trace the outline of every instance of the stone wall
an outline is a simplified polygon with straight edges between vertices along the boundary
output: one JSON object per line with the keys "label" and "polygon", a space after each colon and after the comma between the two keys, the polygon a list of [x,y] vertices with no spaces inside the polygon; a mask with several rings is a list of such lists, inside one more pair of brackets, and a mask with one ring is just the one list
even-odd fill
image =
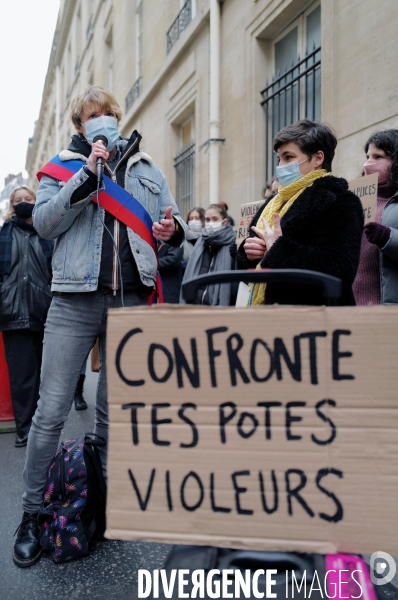
{"label": "stone wall", "polygon": [[[26,165],[32,182],[41,164],[67,145],[73,129],[68,116],[70,99],[90,82],[108,88],[111,84],[124,113],[120,131],[127,137],[135,127],[143,136],[142,149],[150,155],[167,176],[172,192],[176,189],[174,159],[180,148],[180,126],[192,115],[194,124],[195,158],[195,203],[207,207],[209,194],[209,153],[202,146],[209,137],[210,0],[196,0],[196,15],[167,54],[165,34],[180,11],[180,0],[142,0],[142,77],[140,95],[125,114],[125,99],[137,79],[136,60],[136,0],[64,0],[58,24],[58,43],[52,53],[43,96],[43,102],[33,141],[30,145]],[[398,81],[395,76],[395,28],[396,0],[384,0],[382,10],[371,0],[321,0],[322,68],[322,119],[334,127],[340,142],[333,169],[335,174],[351,178],[359,175],[364,161],[363,146],[369,134],[381,128],[398,126]],[[265,180],[265,119],[260,92],[273,74],[273,47],[275,39],[303,13],[320,3],[301,0],[223,0],[221,12],[220,136],[225,139],[225,145],[220,146],[220,177],[219,198],[229,204],[231,215],[237,218],[240,204],[260,199]],[[56,89],[56,73],[57,67],[60,81],[58,96]],[[91,18],[92,30],[87,33]]]}

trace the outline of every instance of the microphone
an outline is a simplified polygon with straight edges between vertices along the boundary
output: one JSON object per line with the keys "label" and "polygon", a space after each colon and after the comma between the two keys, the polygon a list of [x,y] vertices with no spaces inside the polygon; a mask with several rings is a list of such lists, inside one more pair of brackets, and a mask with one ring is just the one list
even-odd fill
{"label": "microphone", "polygon": [[[97,184],[101,182],[104,164],[102,157],[98,157],[96,161],[97,180]],[[93,143],[101,141],[105,148],[108,144],[108,139],[103,135],[96,135],[93,140]]]}

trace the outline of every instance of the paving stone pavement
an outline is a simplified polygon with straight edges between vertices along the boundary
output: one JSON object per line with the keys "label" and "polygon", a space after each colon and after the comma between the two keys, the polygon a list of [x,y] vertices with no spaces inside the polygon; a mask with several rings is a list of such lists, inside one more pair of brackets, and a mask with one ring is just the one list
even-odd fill
{"label": "paving stone pavement", "polygon": [[[0,600],[51,600],[55,599],[70,600],[135,600],[137,596],[137,570],[141,568],[150,569],[162,568],[171,546],[153,543],[137,542],[109,541],[98,543],[89,556],[80,560],[61,565],[54,564],[49,556],[44,555],[38,564],[26,569],[21,569],[15,566],[12,560],[13,535],[21,519],[22,472],[26,450],[14,448],[14,433],[1,433],[0,438]],[[88,370],[84,391],[84,395],[89,405],[88,410],[76,412],[73,406],[61,437],[67,439],[94,430],[94,409],[97,375]]]}

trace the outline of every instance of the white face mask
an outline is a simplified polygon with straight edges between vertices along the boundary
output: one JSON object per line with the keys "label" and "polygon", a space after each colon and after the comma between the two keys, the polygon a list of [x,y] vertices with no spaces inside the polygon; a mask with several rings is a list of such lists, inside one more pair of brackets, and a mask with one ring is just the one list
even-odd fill
{"label": "white face mask", "polygon": [[188,221],[188,228],[194,232],[200,232],[202,228],[202,223],[201,221],[196,219],[193,219]]}
{"label": "white face mask", "polygon": [[210,234],[215,233],[221,229],[223,221],[218,221],[216,222],[210,222],[205,224],[205,228],[208,234]]}

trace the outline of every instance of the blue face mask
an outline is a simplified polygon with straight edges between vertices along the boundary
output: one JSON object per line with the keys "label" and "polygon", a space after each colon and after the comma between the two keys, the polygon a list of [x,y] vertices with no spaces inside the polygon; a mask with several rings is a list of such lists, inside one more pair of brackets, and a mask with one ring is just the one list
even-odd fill
{"label": "blue face mask", "polygon": [[118,129],[118,123],[116,117],[106,116],[101,116],[94,119],[90,119],[84,124],[87,140],[92,146],[94,138],[98,135],[104,135],[108,141],[107,150],[109,152],[115,147],[116,143],[120,136]]}
{"label": "blue face mask", "polygon": [[303,177],[303,174],[300,172],[299,165],[311,158],[307,158],[299,163],[296,161],[291,162],[281,166],[276,166],[276,176],[281,186],[285,187],[293,183]]}

